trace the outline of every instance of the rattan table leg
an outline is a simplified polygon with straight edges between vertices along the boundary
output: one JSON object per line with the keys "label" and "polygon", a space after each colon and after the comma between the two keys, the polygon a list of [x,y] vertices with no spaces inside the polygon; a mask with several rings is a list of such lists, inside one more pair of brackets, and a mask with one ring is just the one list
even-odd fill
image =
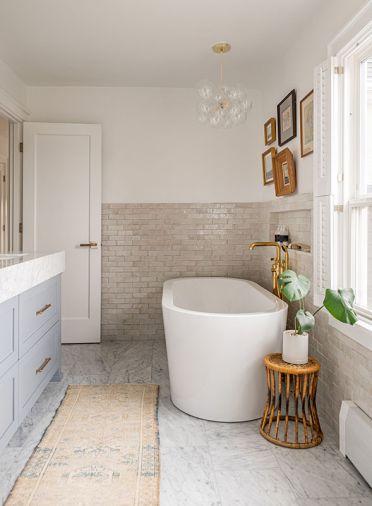
{"label": "rattan table leg", "polygon": [[323,438],[316,406],[316,396],[318,377],[318,370],[306,371],[306,366],[302,368],[284,363],[281,370],[273,368],[266,364],[267,399],[260,427],[260,432],[263,437],[272,443],[289,448],[309,448],[319,445]]}

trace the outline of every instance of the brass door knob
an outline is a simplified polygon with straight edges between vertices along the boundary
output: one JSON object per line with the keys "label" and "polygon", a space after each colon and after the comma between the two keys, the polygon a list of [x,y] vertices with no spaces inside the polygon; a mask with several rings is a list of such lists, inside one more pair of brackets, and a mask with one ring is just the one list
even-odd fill
{"label": "brass door knob", "polygon": [[98,247],[98,243],[96,242],[91,242],[87,243],[82,243],[78,246],[83,247],[96,248]]}

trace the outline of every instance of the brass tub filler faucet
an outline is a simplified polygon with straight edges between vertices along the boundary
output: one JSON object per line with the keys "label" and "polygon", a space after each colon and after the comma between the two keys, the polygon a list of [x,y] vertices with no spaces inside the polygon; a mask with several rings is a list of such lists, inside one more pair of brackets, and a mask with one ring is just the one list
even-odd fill
{"label": "brass tub filler faucet", "polygon": [[[278,283],[278,279],[280,275],[283,271],[287,270],[289,265],[289,258],[288,247],[286,244],[277,242],[254,242],[249,245],[249,249],[252,250],[258,247],[275,247],[275,256],[271,259],[273,263],[272,264],[271,273],[272,271],[272,288],[273,292],[277,297],[282,298],[279,287]],[[284,258],[282,258],[282,251],[284,254]]]}

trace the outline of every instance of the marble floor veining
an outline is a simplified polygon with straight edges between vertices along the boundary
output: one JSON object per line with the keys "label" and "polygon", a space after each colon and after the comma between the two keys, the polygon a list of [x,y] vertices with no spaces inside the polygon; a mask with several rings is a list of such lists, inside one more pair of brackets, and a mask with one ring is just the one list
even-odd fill
{"label": "marble floor veining", "polygon": [[323,425],[325,440],[319,447],[307,450],[287,450],[271,444],[258,434],[258,421],[231,424],[204,421],[187,415],[173,406],[169,396],[169,382],[165,346],[163,341],[118,342],[87,345],[63,345],[63,380],[58,383],[50,383],[24,422],[0,457],[0,498],[4,501],[13,484],[51,420],[63,397],[68,383],[154,382],[160,385],[159,418],[161,461],[161,506],[232,506],[236,505],[259,506],[279,505],[292,506],[335,506],[372,505],[372,491],[348,460],[344,459],[338,450],[335,435]]}

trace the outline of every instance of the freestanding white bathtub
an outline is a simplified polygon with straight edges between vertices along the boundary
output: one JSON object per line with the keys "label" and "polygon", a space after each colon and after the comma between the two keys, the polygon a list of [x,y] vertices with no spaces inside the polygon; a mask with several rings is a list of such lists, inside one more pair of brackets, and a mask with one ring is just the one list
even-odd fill
{"label": "freestanding white bathtub", "polygon": [[253,282],[239,279],[216,277],[172,279],[164,283],[162,304],[170,378],[171,396],[173,403],[181,410],[191,415],[208,420],[228,422],[246,421],[259,418],[262,414],[266,396],[266,383],[263,358],[266,353],[281,351],[282,333],[286,326],[287,304]]}

